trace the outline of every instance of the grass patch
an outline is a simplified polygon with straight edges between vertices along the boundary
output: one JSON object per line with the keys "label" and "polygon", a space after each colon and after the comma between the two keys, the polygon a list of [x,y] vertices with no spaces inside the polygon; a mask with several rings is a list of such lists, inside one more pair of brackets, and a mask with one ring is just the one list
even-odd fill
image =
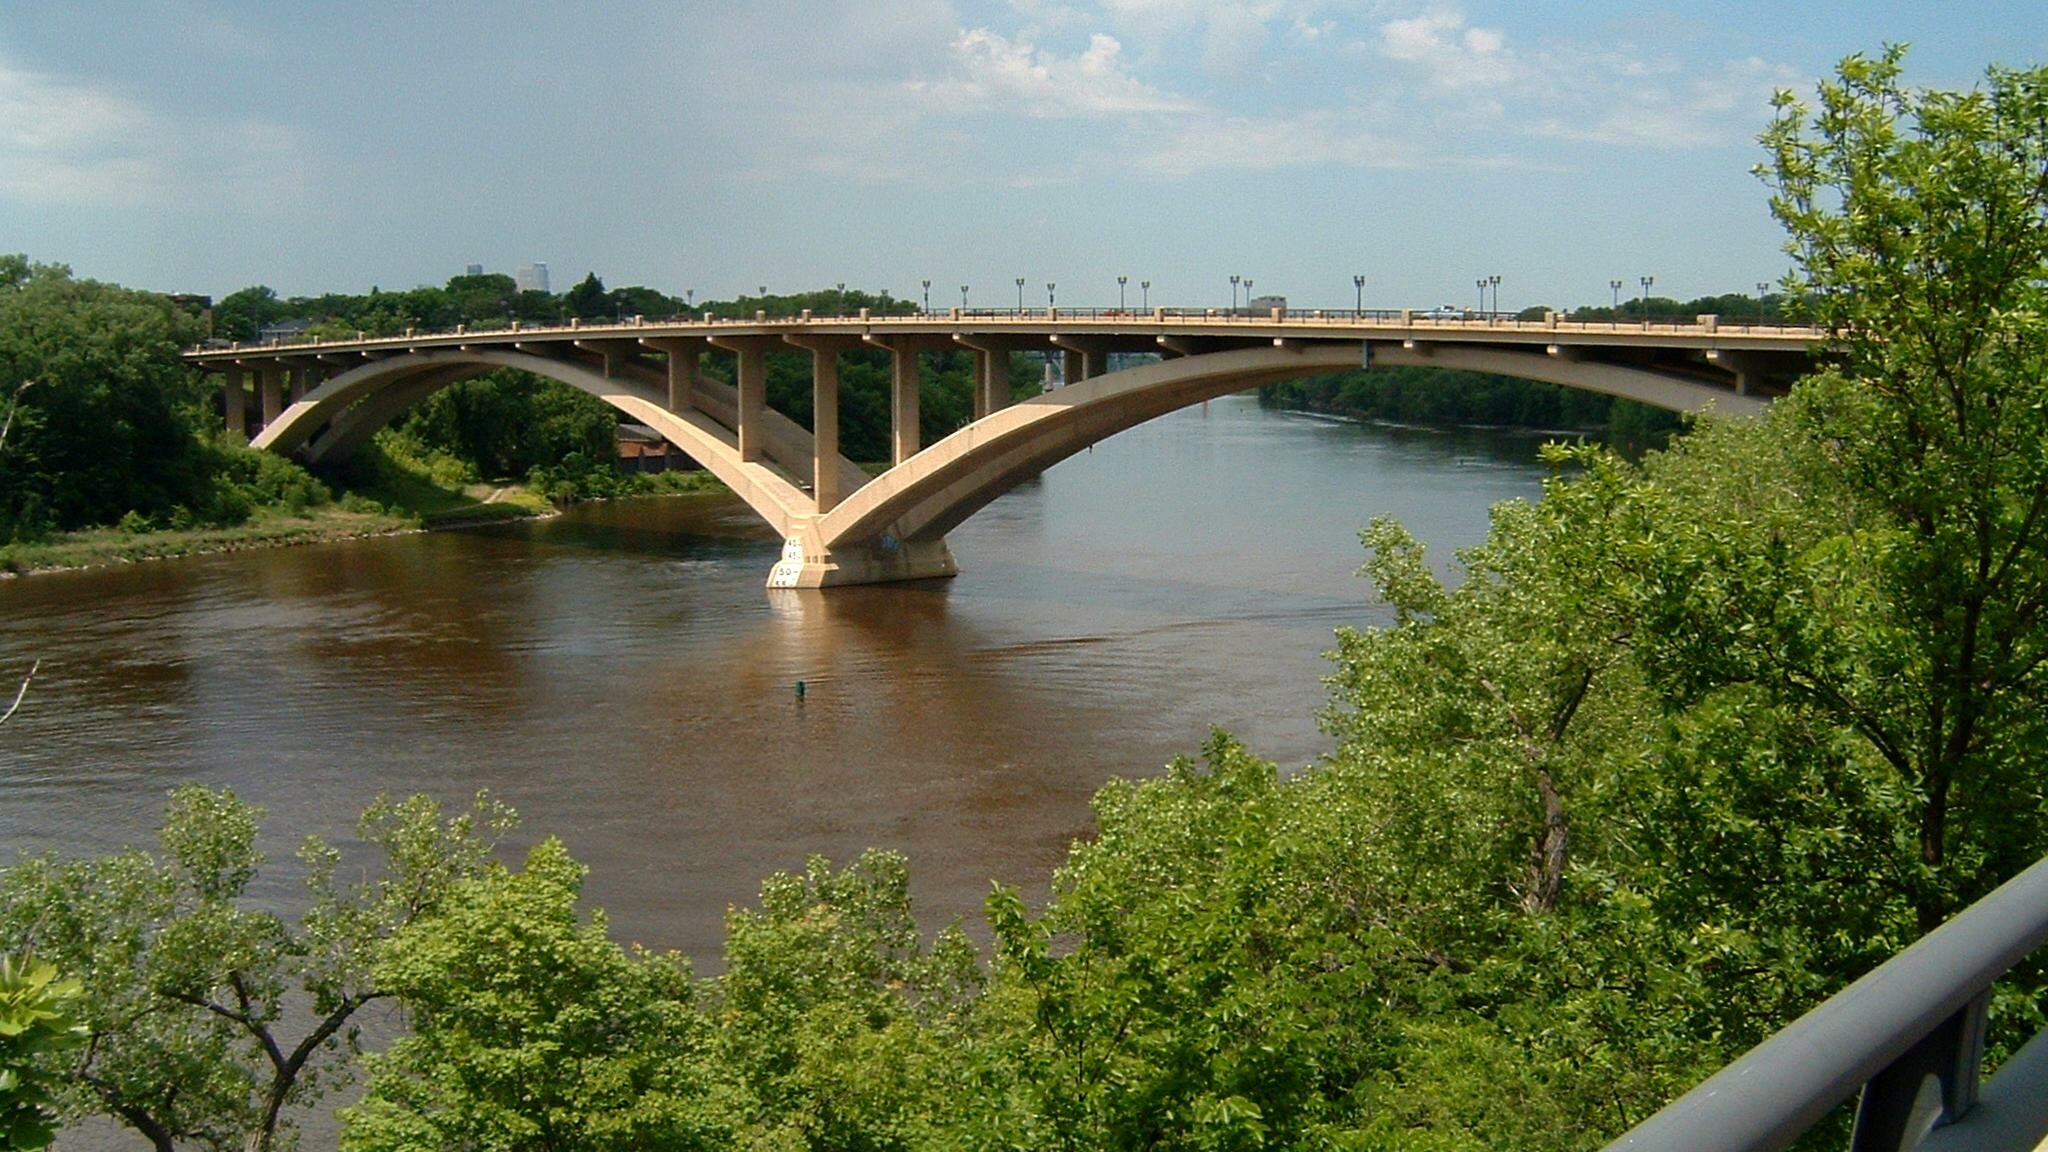
{"label": "grass patch", "polygon": [[98,566],[207,553],[345,539],[419,528],[419,520],[380,509],[373,511],[341,504],[328,504],[296,514],[269,510],[259,511],[240,525],[140,531],[109,527],[57,534],[46,540],[0,545],[0,572],[17,573]]}

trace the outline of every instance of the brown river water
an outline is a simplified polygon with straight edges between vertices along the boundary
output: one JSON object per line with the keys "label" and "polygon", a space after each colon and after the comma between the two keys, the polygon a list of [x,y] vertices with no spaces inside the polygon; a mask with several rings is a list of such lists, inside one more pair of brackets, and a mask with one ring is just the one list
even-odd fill
{"label": "brown river water", "polygon": [[1538,494],[1535,438],[1377,429],[1263,410],[1236,396],[1159,420],[1099,445],[1001,498],[950,537],[962,574],[954,581],[796,593],[763,589],[780,543],[732,498],[692,497],[589,505],[548,521],[160,562],[0,582],[0,679],[43,665],[22,712],[0,732],[0,862],[17,850],[88,854],[151,844],[166,792],[186,780],[229,786],[266,809],[263,899],[289,905],[300,878],[290,851],[309,832],[348,842],[356,812],[380,791],[425,791],[457,802],[485,787],[522,813],[519,841],[557,834],[592,871],[587,891],[621,938],[685,950],[715,971],[726,907],[752,900],[763,877],[819,853],[844,861],[871,845],[907,852],[922,921],[975,920],[993,879],[1042,895],[1050,870],[1089,828],[1088,797],[1109,777],[1151,775],[1221,725],[1282,766],[1306,765],[1329,747],[1315,723],[1334,628],[1382,621],[1360,579],[1358,529],[1380,512],[1402,517],[1449,572],[1452,550],[1480,540],[1493,502]]}

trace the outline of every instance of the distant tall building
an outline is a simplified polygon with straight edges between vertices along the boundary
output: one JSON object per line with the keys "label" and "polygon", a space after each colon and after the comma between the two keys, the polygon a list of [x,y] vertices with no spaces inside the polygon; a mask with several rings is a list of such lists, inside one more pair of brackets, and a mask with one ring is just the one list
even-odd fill
{"label": "distant tall building", "polygon": [[516,287],[521,291],[530,291],[551,292],[548,265],[544,262],[535,262],[518,267],[515,276]]}
{"label": "distant tall building", "polygon": [[473,277],[480,276],[484,273],[484,266],[479,263],[472,263],[467,265],[466,270],[466,275]]}

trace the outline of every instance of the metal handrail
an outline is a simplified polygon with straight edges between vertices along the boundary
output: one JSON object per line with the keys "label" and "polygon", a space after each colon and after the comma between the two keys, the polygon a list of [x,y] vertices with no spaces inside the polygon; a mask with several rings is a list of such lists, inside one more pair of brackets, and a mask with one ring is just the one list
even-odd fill
{"label": "metal handrail", "polygon": [[1976,1101],[1990,986],[2048,939],[2048,859],[2044,859],[1794,1022],[1608,1146],[1608,1152],[1775,1152],[1789,1145],[1855,1092],[1863,1091],[1850,1148],[1856,1152],[1914,1149],[1930,1128],[1962,1119]]}

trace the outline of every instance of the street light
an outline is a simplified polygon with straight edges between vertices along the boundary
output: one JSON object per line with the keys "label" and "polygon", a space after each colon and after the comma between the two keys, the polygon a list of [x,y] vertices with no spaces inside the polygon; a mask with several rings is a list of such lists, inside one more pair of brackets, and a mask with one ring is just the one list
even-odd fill
{"label": "street light", "polygon": [[1624,282],[1619,279],[1612,279],[1609,284],[1613,295],[1613,304],[1610,315],[1610,328],[1618,327],[1618,294]]}
{"label": "street light", "polygon": [[1757,282],[1756,287],[1758,295],[1757,301],[1758,305],[1758,324],[1763,325],[1765,314],[1765,296],[1770,286],[1768,282]]}
{"label": "street light", "polygon": [[1654,282],[1654,276],[1643,276],[1639,278],[1642,288],[1642,321],[1646,327],[1648,323],[1647,301],[1650,289]]}
{"label": "street light", "polygon": [[1237,287],[1241,278],[1237,275],[1231,275],[1229,278],[1232,288],[1231,305],[1231,312],[1235,313],[1237,306]]}
{"label": "street light", "polygon": [[1365,278],[1363,274],[1355,274],[1352,278],[1356,289],[1355,310],[1357,317],[1362,319],[1363,308],[1362,295]]}
{"label": "street light", "polygon": [[963,312],[967,309],[969,285],[961,284],[960,289],[962,303],[961,305]]}
{"label": "street light", "polygon": [[1119,313],[1125,311],[1125,286],[1127,283],[1128,277],[1124,275],[1120,275],[1116,278],[1119,285]]}
{"label": "street light", "polygon": [[1056,306],[1056,299],[1055,295],[1056,285],[1054,282],[1047,282],[1046,286],[1048,293],[1048,308],[1049,310]]}
{"label": "street light", "polygon": [[1498,314],[1500,310],[1498,298],[1498,288],[1501,282],[1501,276],[1498,274],[1494,274],[1489,277],[1489,282],[1493,291],[1493,313]]}
{"label": "street light", "polygon": [[837,315],[844,317],[844,310],[845,282],[837,282],[836,289],[835,310]]}
{"label": "street light", "polygon": [[767,286],[761,284],[757,289],[757,296],[763,298],[767,295]]}
{"label": "street light", "polygon": [[686,307],[693,307],[694,299],[694,288],[686,288]]}
{"label": "street light", "polygon": [[925,314],[930,314],[929,293],[931,282],[928,278],[921,281],[923,290],[922,305],[922,309]]}
{"label": "street light", "polygon": [[1017,308],[1020,315],[1024,309],[1024,300],[1023,293],[1025,282],[1024,277],[1019,277],[1015,279],[1018,295],[1018,303]]}
{"label": "street light", "polygon": [[1149,294],[1150,280],[1143,280],[1141,283],[1141,307],[1145,310],[1149,311]]}
{"label": "street light", "polygon": [[1243,281],[1245,290],[1245,304],[1248,314],[1253,298],[1252,294],[1253,286],[1253,280],[1249,277],[1245,277]]}
{"label": "street light", "polygon": [[1483,318],[1486,310],[1485,305],[1485,295],[1488,284],[1487,278],[1481,277],[1475,281],[1479,295],[1479,315]]}

